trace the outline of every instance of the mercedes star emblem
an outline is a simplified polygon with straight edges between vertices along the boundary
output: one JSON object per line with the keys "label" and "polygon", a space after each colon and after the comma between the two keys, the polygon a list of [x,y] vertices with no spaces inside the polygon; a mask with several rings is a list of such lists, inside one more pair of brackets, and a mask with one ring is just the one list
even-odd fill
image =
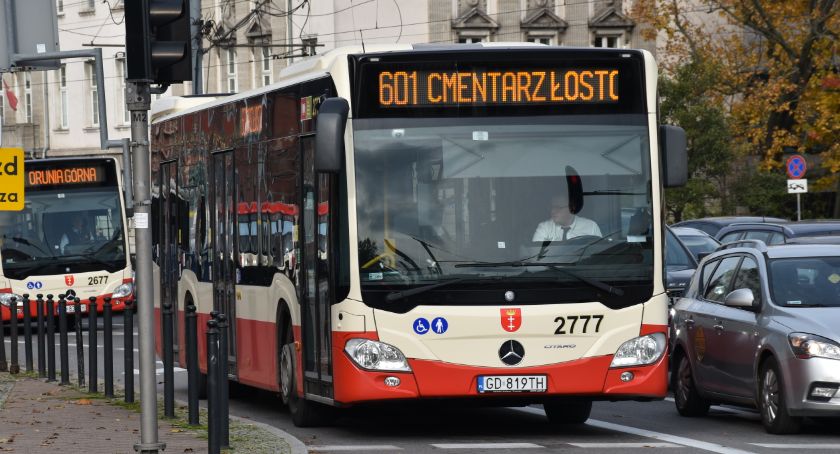
{"label": "mercedes star emblem", "polygon": [[518,341],[512,340],[508,340],[503,343],[499,350],[499,356],[502,362],[511,366],[515,365],[521,362],[525,354],[524,347]]}

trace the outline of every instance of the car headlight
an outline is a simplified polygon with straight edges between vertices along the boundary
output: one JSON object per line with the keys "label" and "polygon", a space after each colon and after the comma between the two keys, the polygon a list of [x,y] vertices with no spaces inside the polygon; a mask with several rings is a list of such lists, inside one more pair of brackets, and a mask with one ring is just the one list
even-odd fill
{"label": "car headlight", "polygon": [[17,303],[16,306],[22,306],[23,304],[24,297],[18,294],[10,293],[0,293],[0,304],[1,304],[10,308],[12,299],[14,297]]}
{"label": "car headlight", "polygon": [[793,333],[789,335],[789,342],[796,357],[802,359],[817,357],[840,360],[840,345],[828,339],[816,335],[801,333]]}
{"label": "car headlight", "polygon": [[391,345],[373,340],[355,338],[347,341],[345,347],[345,351],[356,364],[365,369],[371,370],[388,371],[401,371],[410,372],[411,370],[403,353],[397,348]]}
{"label": "car headlight", "polygon": [[651,364],[659,360],[665,351],[666,345],[666,341],[664,333],[654,333],[638,337],[625,342],[618,349],[612,360],[610,367],[624,367],[646,365]]}
{"label": "car headlight", "polygon": [[112,298],[123,298],[128,296],[132,294],[133,290],[133,285],[130,283],[124,283],[117,287],[112,294]]}

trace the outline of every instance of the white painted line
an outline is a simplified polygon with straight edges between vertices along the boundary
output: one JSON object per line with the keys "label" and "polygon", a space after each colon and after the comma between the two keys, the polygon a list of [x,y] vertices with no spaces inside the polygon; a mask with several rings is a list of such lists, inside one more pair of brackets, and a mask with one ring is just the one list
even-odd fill
{"label": "white painted line", "polygon": [[764,443],[749,443],[760,447],[776,449],[793,449],[791,450],[808,449],[832,450],[836,451],[840,450],[840,444],[836,443],[832,444],[828,443],[805,444],[799,443],[784,444]]}
{"label": "white painted line", "polygon": [[[734,414],[749,417],[749,419],[760,420],[760,414],[756,411],[743,410],[735,408],[726,407],[714,405],[709,408],[711,409]],[[668,397],[663,400],[674,402],[674,398]]]}
{"label": "white painted line", "polygon": [[392,445],[326,445],[322,446],[308,446],[309,452],[343,451],[374,451],[401,450],[403,449]]}
{"label": "white painted line", "polygon": [[540,448],[544,448],[544,446],[531,443],[447,443],[445,444],[431,444],[431,446],[441,449],[519,449]]}
{"label": "white painted line", "polygon": [[[591,419],[586,422],[587,425],[613,431],[636,435],[682,445],[706,451],[714,452],[720,454],[756,454],[749,451],[742,450],[735,448],[731,448],[717,444],[679,436],[673,435],[622,425]],[[511,409],[533,414],[544,415],[544,411],[534,408],[526,407],[524,408],[513,408]]]}
{"label": "white painted line", "polygon": [[645,443],[622,443],[618,442],[616,443],[567,443],[570,445],[582,448],[619,448],[623,449],[636,448],[679,448],[684,447],[681,445],[661,442]]}

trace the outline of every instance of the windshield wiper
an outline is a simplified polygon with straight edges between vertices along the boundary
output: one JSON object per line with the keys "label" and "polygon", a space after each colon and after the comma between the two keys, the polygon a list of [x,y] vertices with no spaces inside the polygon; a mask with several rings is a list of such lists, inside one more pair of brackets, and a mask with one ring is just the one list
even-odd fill
{"label": "windshield wiper", "polygon": [[398,291],[392,292],[385,296],[385,300],[388,302],[394,302],[412,296],[420,294],[446,286],[457,283],[469,280],[477,280],[481,281],[486,280],[479,276],[464,276],[418,287],[417,287],[402,291]]}
{"label": "windshield wiper", "polygon": [[26,245],[34,248],[40,252],[48,256],[52,255],[50,254],[39,246],[35,244],[24,238],[16,237],[5,237],[12,240],[20,244]]}
{"label": "windshield wiper", "polygon": [[79,258],[89,260],[90,262],[98,264],[107,268],[115,267],[115,262],[109,262],[101,259],[97,257],[93,254],[74,254],[72,255],[57,256],[56,259],[77,259]]}
{"label": "windshield wiper", "polygon": [[496,262],[486,262],[464,263],[455,265],[455,267],[520,267],[543,266],[567,275],[598,289],[616,296],[623,296],[625,291],[605,283],[579,274],[563,267],[569,265],[565,263],[545,262],[532,262],[525,260],[516,260],[518,261]]}

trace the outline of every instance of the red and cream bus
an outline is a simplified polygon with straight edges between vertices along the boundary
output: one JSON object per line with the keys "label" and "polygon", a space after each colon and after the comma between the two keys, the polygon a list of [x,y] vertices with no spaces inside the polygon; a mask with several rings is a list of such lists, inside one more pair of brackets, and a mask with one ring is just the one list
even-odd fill
{"label": "red and cream bus", "polygon": [[[645,51],[495,44],[442,47],[395,46],[340,49],[283,69],[279,82],[259,90],[213,99],[184,98],[161,101],[153,108],[152,161],[158,297],[178,307],[176,343],[183,344],[184,305],[196,303],[202,334],[211,310],[220,310],[232,320],[227,356],[231,378],[245,384],[280,392],[298,426],[324,423],[337,407],[375,401],[436,398],[470,399],[509,404],[543,403],[550,422],[575,423],[587,420],[593,400],[656,399],[666,395],[667,296],[663,284],[662,188],[685,183],[685,139],[681,129],[657,125],[656,64]],[[270,226],[273,205],[297,207],[282,224]],[[199,335],[201,370],[205,371],[205,336]],[[263,206],[270,216],[253,216]]]}
{"label": "red and cream bus", "polygon": [[[29,294],[31,314],[36,315],[35,295],[45,295],[73,294],[82,300],[82,312],[88,312],[89,297],[95,297],[100,313],[105,297],[111,297],[114,310],[122,310],[126,300],[133,297],[133,273],[128,251],[128,242],[121,176],[114,158],[53,158],[26,161],[24,165],[25,191],[25,206],[21,212],[0,212],[0,301],[3,320],[9,320],[11,299],[13,295],[18,303],[18,319],[23,317],[23,294]],[[76,308],[68,305],[68,313]]]}

